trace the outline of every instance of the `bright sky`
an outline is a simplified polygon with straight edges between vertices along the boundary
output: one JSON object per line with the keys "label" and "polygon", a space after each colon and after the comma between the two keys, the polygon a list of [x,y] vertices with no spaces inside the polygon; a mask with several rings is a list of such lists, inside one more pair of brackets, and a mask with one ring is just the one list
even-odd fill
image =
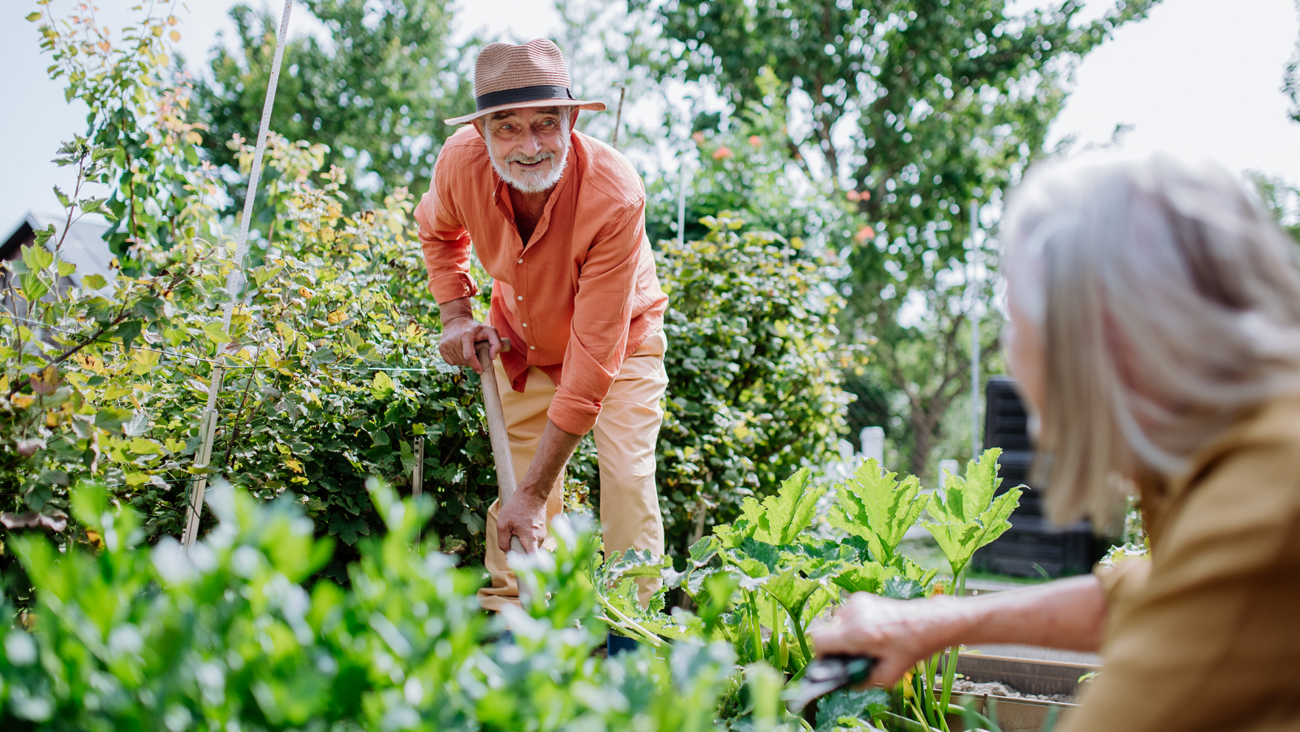
{"label": "bright sky", "polygon": [[[1114,40],[1089,56],[1079,68],[1075,92],[1051,132],[1054,138],[1077,132],[1083,141],[1105,141],[1118,123],[1136,126],[1125,142],[1125,149],[1139,154],[1164,149],[1180,155],[1212,158],[1237,171],[1252,169],[1300,183],[1300,126],[1287,118],[1288,101],[1281,91],[1283,70],[1297,42],[1297,16],[1291,0],[1166,0],[1147,20],[1122,28]],[[22,20],[36,3],[11,0],[0,11],[0,68],[6,68],[4,90],[9,111],[0,121],[0,235],[29,209],[48,211],[58,209],[50,187],[72,183],[67,171],[49,163],[59,142],[82,130],[85,111],[65,104],[61,85],[47,79],[44,68],[51,62],[39,52],[35,25]],[[521,39],[549,35],[560,23],[550,0],[459,0],[457,12],[458,38],[479,27]],[[189,0],[189,13],[181,12],[182,50],[193,62],[205,59],[219,29],[233,30],[226,13],[236,0]],[[99,0],[100,20],[111,27],[121,26],[135,0]],[[312,31],[301,11],[292,20],[293,34]],[[53,0],[56,18],[65,14],[74,0]],[[1098,13],[1110,0],[1089,0],[1087,12]],[[278,15],[282,2],[264,0]]]}

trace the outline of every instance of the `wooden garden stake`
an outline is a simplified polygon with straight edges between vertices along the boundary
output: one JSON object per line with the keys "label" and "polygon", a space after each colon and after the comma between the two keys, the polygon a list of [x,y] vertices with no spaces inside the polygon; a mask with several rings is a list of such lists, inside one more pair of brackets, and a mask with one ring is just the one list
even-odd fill
{"label": "wooden garden stake", "polygon": [[[417,436],[414,441],[415,447],[414,451],[415,457],[415,463],[412,474],[412,496],[417,506],[422,495],[422,486],[424,454],[425,445],[423,436]],[[419,547],[422,540],[422,534],[423,524],[421,524],[417,531],[416,543],[417,551],[419,551]]]}
{"label": "wooden garden stake", "polygon": [[412,482],[412,496],[417,502],[422,495],[422,482],[424,454],[424,436],[419,436],[415,438],[415,465],[413,469]]}
{"label": "wooden garden stake", "polygon": [[[481,379],[484,402],[490,437],[498,479],[500,505],[504,506],[515,493],[517,485],[500,396],[490,356],[490,345],[486,340],[475,344],[475,348],[478,359],[484,370]],[[525,553],[518,536],[511,536],[511,550]],[[509,350],[509,339],[503,339],[504,350]]]}

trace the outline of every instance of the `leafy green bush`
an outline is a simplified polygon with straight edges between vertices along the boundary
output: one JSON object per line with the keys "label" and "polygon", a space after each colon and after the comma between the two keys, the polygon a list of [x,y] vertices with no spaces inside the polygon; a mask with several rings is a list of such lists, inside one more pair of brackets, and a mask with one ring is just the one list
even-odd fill
{"label": "leafy green bush", "polygon": [[664,322],[668,348],[665,364],[669,379],[665,418],[659,438],[658,477],[669,551],[685,560],[688,547],[713,525],[735,519],[747,497],[769,495],[797,469],[825,460],[845,426],[844,415],[849,397],[840,387],[842,371],[861,357],[858,348],[837,344],[833,317],[843,302],[828,283],[835,281],[832,259],[806,251],[801,239],[785,240],[772,233],[744,231],[742,219],[728,214],[703,219],[710,233],[701,241],[662,241],[656,258],[660,277],[672,301]]}
{"label": "leafy green bush", "polygon": [[0,727],[17,730],[180,729],[711,730],[719,696],[734,681],[727,647],[680,644],[662,658],[643,651],[604,661],[590,656],[605,634],[593,614],[593,587],[582,582],[600,546],[590,531],[558,530],[559,548],[553,555],[543,555],[522,573],[533,592],[528,608],[510,617],[517,641],[512,645],[482,645],[493,630],[474,600],[479,574],[455,568],[453,560],[416,536],[432,509],[431,501],[399,501],[391,489],[372,481],[370,493],[388,531],[383,538],[360,541],[360,561],[349,566],[350,590],[325,579],[308,588],[300,583],[330,559],[332,541],[313,538],[312,522],[288,498],[265,504],[230,486],[212,491],[212,506],[221,523],[186,556],[171,538],[146,549],[140,520],[132,510],[110,511],[108,491],[90,484],[73,491],[73,509],[82,523],[103,535],[103,552],[59,551],[41,536],[20,537],[13,543],[39,589],[30,617],[31,630],[0,624]]}
{"label": "leafy green bush", "polygon": [[[474,381],[442,363],[436,354],[437,309],[426,289],[419,247],[407,237],[411,199],[401,188],[385,198],[385,208],[344,217],[343,176],[336,169],[320,173],[325,149],[270,136],[266,201],[278,216],[267,234],[254,242],[249,280],[228,329],[221,325],[237,222],[221,218],[214,206],[232,193],[225,176],[201,163],[197,126],[188,121],[188,88],[166,74],[165,19],[150,18],[113,36],[126,43],[116,47],[88,14],[65,26],[46,20],[41,31],[55,71],[92,110],[90,135],[63,146],[58,162],[76,176],[70,195],[57,192],[71,224],[88,214],[103,214],[126,231],[128,248],[111,283],[93,275],[67,286],[76,269],[59,255],[65,229],[41,231],[19,260],[4,264],[13,310],[0,319],[0,504],[7,528],[36,525],[59,530],[60,539],[95,540],[68,521],[68,486],[84,478],[104,481],[117,505],[134,506],[148,538],[180,534],[189,483],[200,474],[221,474],[266,500],[292,489],[323,533],[339,537],[346,548],[383,527],[363,487],[367,475],[381,475],[404,487],[415,467],[416,439],[424,439],[424,483],[437,504],[431,527],[455,550],[470,558],[481,554],[484,499],[495,495],[495,479]],[[226,371],[211,466],[195,468],[201,410],[217,365]],[[110,202],[83,195],[90,181],[114,186]],[[252,147],[235,141],[235,156],[249,173]],[[353,552],[345,549],[327,569],[337,578]],[[146,177],[133,172],[144,159],[157,164]]]}
{"label": "leafy green bush", "polygon": [[[81,287],[56,287],[56,280],[77,273],[57,255],[63,232],[47,231],[9,269],[21,299],[33,304],[23,317],[0,319],[0,445],[0,509],[19,516],[11,525],[66,526],[69,485],[83,479],[103,480],[117,504],[134,506],[149,539],[180,534],[189,482],[202,473],[220,475],[266,500],[292,490],[324,535],[338,536],[343,545],[326,572],[339,579],[357,540],[383,528],[364,489],[365,477],[378,474],[403,489],[416,466],[416,440],[424,440],[423,483],[436,500],[431,529],[468,562],[481,557],[486,503],[497,493],[475,378],[445,367],[434,348],[439,325],[417,244],[407,238],[411,200],[401,188],[385,198],[382,209],[347,216],[341,171],[321,171],[326,149],[270,136],[264,206],[277,215],[251,245],[249,280],[228,329],[221,327],[237,222],[221,217],[218,204],[235,194],[231,175],[204,165],[199,125],[189,120],[189,89],[167,73],[166,20],[148,19],[114,36],[130,40],[116,47],[87,16],[66,27],[47,20],[41,28],[56,71],[92,110],[90,134],[64,147],[60,159],[77,177],[72,193],[62,199],[69,222],[91,212],[117,219],[123,266],[112,283],[86,280]],[[679,556],[711,523],[735,517],[744,496],[768,494],[797,467],[817,462],[843,427],[844,400],[837,374],[854,353],[833,347],[833,263],[774,235],[743,231],[737,218],[718,217],[704,240],[659,251],[660,273],[674,300],[668,319],[670,390],[658,461],[669,545]],[[206,391],[218,365],[225,371],[211,466],[194,468]],[[575,460],[569,475],[599,491],[589,448]],[[115,191],[108,202],[82,195],[86,182],[109,184]],[[235,139],[232,157],[249,173],[253,147]],[[158,164],[145,178],[131,172],[144,159]],[[73,525],[70,538],[95,541]]]}

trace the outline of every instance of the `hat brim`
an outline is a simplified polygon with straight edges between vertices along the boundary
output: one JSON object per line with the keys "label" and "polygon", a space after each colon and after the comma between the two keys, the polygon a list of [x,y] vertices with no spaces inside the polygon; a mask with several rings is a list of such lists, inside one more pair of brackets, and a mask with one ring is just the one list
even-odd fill
{"label": "hat brim", "polygon": [[607,108],[606,103],[595,101],[560,99],[540,99],[538,100],[516,102],[494,106],[466,115],[445,120],[445,124],[454,125],[465,124],[483,116],[507,109],[571,106],[590,111],[605,111]]}

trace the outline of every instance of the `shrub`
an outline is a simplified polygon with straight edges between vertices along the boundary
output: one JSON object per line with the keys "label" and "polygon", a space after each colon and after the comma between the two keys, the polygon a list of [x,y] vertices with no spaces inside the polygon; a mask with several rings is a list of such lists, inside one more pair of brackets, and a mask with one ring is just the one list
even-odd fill
{"label": "shrub", "polygon": [[659,438],[658,474],[668,547],[684,561],[689,546],[715,524],[734,520],[747,497],[769,495],[798,468],[825,460],[845,427],[844,416],[849,397],[841,388],[841,372],[860,357],[860,350],[836,344],[834,317],[842,301],[830,285],[834,280],[833,259],[807,251],[801,239],[786,240],[772,233],[743,231],[743,221],[729,214],[703,219],[710,232],[702,241],[661,241],[656,264],[672,303],[666,317],[668,387],[665,418]]}
{"label": "shrub", "polygon": [[360,560],[348,567],[350,590],[324,579],[309,588],[301,583],[330,558],[332,541],[317,539],[300,506],[285,498],[267,504],[229,486],[213,490],[212,506],[221,523],[186,556],[173,539],[145,548],[139,517],[132,510],[109,511],[109,494],[102,486],[86,485],[73,491],[74,510],[81,522],[103,536],[102,552],[58,551],[40,535],[14,541],[24,564],[39,587],[28,629],[0,624],[0,727],[39,730],[179,729],[710,730],[720,693],[733,682],[726,646],[679,645],[663,658],[642,651],[607,661],[590,657],[605,628],[593,616],[593,588],[580,585],[600,546],[589,530],[561,531],[555,555],[524,572],[539,598],[512,619],[518,641],[513,645],[481,645],[494,630],[473,599],[481,579],[436,550],[436,543],[417,541],[417,533],[432,509],[431,501],[399,501],[388,487],[372,481],[370,492],[387,530],[385,538],[360,541]]}

